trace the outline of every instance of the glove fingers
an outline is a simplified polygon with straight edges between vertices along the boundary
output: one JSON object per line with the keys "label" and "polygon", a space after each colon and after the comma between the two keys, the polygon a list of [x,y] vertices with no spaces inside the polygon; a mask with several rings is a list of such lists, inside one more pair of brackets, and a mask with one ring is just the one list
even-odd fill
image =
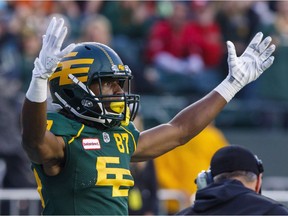
{"label": "glove fingers", "polygon": [[50,22],[45,34],[45,37],[43,37],[43,44],[47,43],[50,39],[51,35],[54,30],[56,22],[56,18],[54,16]]}
{"label": "glove fingers", "polygon": [[259,49],[259,44],[261,41],[263,37],[263,33],[262,32],[258,32],[251,41],[244,52],[245,53],[257,53],[259,56],[260,52]]}
{"label": "glove fingers", "polygon": [[260,53],[261,53],[268,47],[272,40],[273,39],[269,36],[267,37],[260,43],[258,48]]}
{"label": "glove fingers", "polygon": [[[60,18],[56,23],[53,29],[52,30],[48,43],[49,43],[51,48],[54,47],[55,47],[59,46],[59,37],[60,33],[63,28],[64,23],[64,19],[62,18]],[[61,47],[61,44],[60,45]],[[59,48],[60,50],[60,47]]]}
{"label": "glove fingers", "polygon": [[[57,19],[53,17],[48,27],[45,35],[43,35],[43,45],[39,55],[39,59],[41,59],[35,62],[35,68],[37,69],[32,73],[37,75],[35,76],[40,76],[43,78],[48,78],[54,71],[60,58],[62,58],[64,54],[68,53],[73,47],[71,46],[60,53],[60,49],[67,33],[67,27],[64,26],[64,20],[63,18]],[[39,67],[43,67],[42,69]]]}
{"label": "glove fingers", "polygon": [[263,71],[264,71],[270,67],[273,63],[274,59],[274,56],[270,56],[267,60],[262,63],[261,67]]}
{"label": "glove fingers", "polygon": [[54,29],[53,34],[56,38],[58,38],[63,28],[64,24],[64,20],[65,19],[61,18],[56,22],[56,25]]}
{"label": "glove fingers", "polygon": [[[65,19],[61,18],[58,20],[57,21],[55,17],[53,17],[52,20],[49,25],[47,30],[46,35],[44,39],[46,43],[49,48],[52,48],[58,45],[58,40],[59,36],[64,24],[64,20]],[[56,45],[54,44],[57,43]],[[51,27],[50,25],[51,23]]]}
{"label": "glove fingers", "polygon": [[60,50],[60,49],[62,46],[64,40],[67,34],[67,27],[66,26],[62,28],[60,34],[60,35],[57,41],[56,48],[56,49]]}
{"label": "glove fingers", "polygon": [[228,63],[230,66],[234,66],[236,63],[236,57],[237,59],[236,50],[234,45],[231,41],[227,41],[226,45],[227,43],[228,55]]}
{"label": "glove fingers", "polygon": [[58,54],[58,58],[61,58],[71,52],[75,47],[76,46],[75,43],[73,43],[69,45]]}
{"label": "glove fingers", "polygon": [[273,43],[272,45],[263,52],[260,57],[262,61],[264,61],[271,56],[271,54],[275,51],[276,47]]}

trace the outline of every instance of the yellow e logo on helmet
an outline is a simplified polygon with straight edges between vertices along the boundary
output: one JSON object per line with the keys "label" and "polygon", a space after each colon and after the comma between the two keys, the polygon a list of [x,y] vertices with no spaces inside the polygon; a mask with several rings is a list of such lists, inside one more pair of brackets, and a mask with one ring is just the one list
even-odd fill
{"label": "yellow e logo on helmet", "polygon": [[[59,86],[71,84],[74,82],[67,76],[70,74],[74,74],[72,75],[79,74],[85,74],[87,75],[77,76],[77,78],[82,82],[87,82],[88,76],[88,72],[90,68],[89,66],[80,66],[83,65],[89,65],[93,64],[94,60],[95,59],[89,58],[82,58],[78,59],[74,59],[65,61],[61,61],[57,66],[56,73],[55,71],[49,79],[49,81],[59,77]],[[78,52],[72,52],[67,55],[63,58],[69,57],[73,57],[77,56]]]}

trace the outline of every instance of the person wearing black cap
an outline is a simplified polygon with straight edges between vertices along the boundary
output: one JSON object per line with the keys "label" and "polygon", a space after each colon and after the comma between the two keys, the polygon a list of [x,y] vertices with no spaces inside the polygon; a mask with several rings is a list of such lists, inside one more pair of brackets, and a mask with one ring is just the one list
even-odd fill
{"label": "person wearing black cap", "polygon": [[265,196],[261,195],[262,175],[264,170],[261,160],[249,150],[240,146],[233,145],[220,148],[211,159],[210,170],[201,172],[196,180],[198,188],[195,201],[193,205],[178,212],[177,215],[199,215],[203,214],[226,215],[288,215],[288,208],[281,204]]}

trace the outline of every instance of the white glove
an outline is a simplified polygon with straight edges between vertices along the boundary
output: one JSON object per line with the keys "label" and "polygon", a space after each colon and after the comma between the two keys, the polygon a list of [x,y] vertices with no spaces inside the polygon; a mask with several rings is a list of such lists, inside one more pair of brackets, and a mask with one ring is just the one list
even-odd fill
{"label": "white glove", "polygon": [[49,78],[56,68],[57,65],[61,58],[70,52],[74,49],[75,45],[74,42],[61,51],[62,44],[67,34],[67,28],[64,24],[64,20],[65,19],[61,18],[57,20],[53,17],[46,31],[46,33],[43,37],[42,47],[38,58],[36,58],[34,63],[35,67],[33,71],[33,77],[40,77],[44,79]]}
{"label": "white glove", "polygon": [[271,66],[274,60],[274,56],[270,56],[275,50],[275,44],[270,44],[273,39],[269,36],[262,41],[263,33],[259,31],[254,37],[246,49],[240,57],[237,57],[235,48],[234,44],[230,41],[227,42],[228,54],[228,60],[229,74],[214,90],[223,96],[228,103],[231,100],[237,92],[241,90],[244,86],[253,81],[257,79],[265,70]]}
{"label": "white glove", "polygon": [[62,44],[67,34],[67,28],[64,24],[64,20],[61,18],[57,20],[53,17],[46,31],[45,35],[43,35],[43,41],[41,50],[38,58],[35,59],[34,64],[34,68],[32,72],[32,79],[28,90],[26,94],[26,98],[33,102],[44,102],[47,98],[47,81],[56,68],[58,63],[60,59],[73,50],[76,45],[75,44],[71,44],[61,51]]}

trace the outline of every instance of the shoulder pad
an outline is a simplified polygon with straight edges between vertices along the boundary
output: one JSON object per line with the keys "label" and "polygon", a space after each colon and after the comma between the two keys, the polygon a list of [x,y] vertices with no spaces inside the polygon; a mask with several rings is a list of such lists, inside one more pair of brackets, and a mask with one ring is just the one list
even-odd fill
{"label": "shoulder pad", "polygon": [[63,115],[56,112],[50,112],[52,113],[47,113],[47,130],[51,131],[54,135],[59,136],[73,136],[77,135],[78,131],[81,129],[82,125],[82,124],[76,121],[72,120],[68,118]]}

